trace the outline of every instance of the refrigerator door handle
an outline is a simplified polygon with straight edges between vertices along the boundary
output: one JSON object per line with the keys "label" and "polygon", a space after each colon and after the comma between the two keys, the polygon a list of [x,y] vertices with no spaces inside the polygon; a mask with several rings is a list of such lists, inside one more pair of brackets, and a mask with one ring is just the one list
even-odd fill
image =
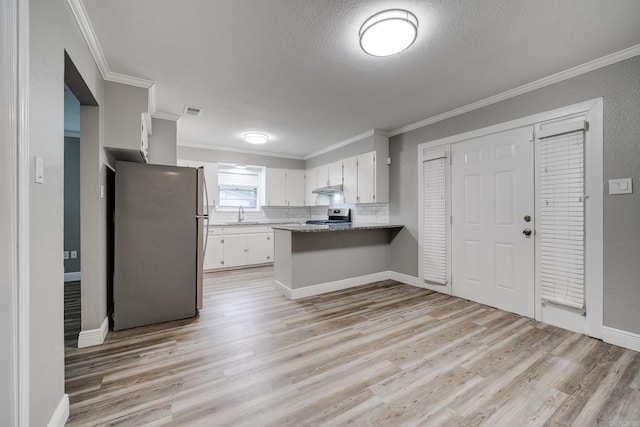
{"label": "refrigerator door handle", "polygon": [[206,218],[205,235],[205,239],[203,251],[203,259],[206,254],[207,247],[208,243],[208,230],[210,222],[209,217],[210,216],[208,192],[206,177],[203,170],[202,178],[203,184],[203,190],[205,198],[205,202],[206,212],[202,217]]}

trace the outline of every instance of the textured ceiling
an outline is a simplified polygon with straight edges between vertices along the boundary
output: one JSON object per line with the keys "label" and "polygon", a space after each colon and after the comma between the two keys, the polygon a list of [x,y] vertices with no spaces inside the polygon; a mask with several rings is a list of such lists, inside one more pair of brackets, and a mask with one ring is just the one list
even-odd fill
{"label": "textured ceiling", "polygon": [[[640,43],[640,0],[436,0],[432,1],[320,0],[82,0],[111,71],[155,81],[156,110],[181,115],[186,104],[204,109],[200,117],[181,117],[178,127],[178,141],[304,156],[373,129],[393,130],[474,102]],[[358,30],[363,21],[375,12],[390,8],[409,8],[419,18],[419,37],[411,48],[393,57],[370,57],[359,49]],[[249,130],[271,134],[272,142],[263,146],[247,145],[240,137]]]}

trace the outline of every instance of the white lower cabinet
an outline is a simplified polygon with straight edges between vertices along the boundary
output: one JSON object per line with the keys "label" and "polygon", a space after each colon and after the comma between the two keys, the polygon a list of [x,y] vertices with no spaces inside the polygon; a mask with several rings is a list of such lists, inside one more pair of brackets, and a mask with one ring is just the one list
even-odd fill
{"label": "white lower cabinet", "polygon": [[224,267],[227,268],[247,265],[246,258],[247,247],[246,236],[242,235],[225,235],[224,238],[223,250],[224,256]]}
{"label": "white lower cabinet", "polygon": [[206,250],[204,258],[203,267],[204,270],[209,270],[222,268],[224,267],[223,240],[222,229],[218,228],[214,230],[209,230]]}
{"label": "white lower cabinet", "polygon": [[260,226],[256,227],[248,226],[225,227],[210,229],[204,263],[204,270],[211,270],[223,268],[230,268],[271,263],[273,262],[273,233],[270,227]]}

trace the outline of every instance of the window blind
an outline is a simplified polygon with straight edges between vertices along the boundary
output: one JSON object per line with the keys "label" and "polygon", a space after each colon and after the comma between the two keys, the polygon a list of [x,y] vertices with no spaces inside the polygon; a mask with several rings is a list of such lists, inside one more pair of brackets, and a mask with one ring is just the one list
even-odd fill
{"label": "window blind", "polygon": [[219,187],[234,188],[258,188],[259,173],[251,170],[246,170],[240,171],[236,169],[220,169],[218,175],[218,183]]}
{"label": "window blind", "polygon": [[584,147],[585,137],[584,125],[578,130],[565,127],[557,127],[557,133],[550,129],[539,136],[540,170],[539,192],[540,216],[537,231],[539,235],[539,278],[542,299],[550,302],[580,309],[584,309],[585,257],[585,153]]}
{"label": "window blind", "polygon": [[446,236],[447,232],[446,187],[446,157],[439,157],[423,161],[423,204],[423,277],[425,281],[443,284],[447,284],[447,241]]}

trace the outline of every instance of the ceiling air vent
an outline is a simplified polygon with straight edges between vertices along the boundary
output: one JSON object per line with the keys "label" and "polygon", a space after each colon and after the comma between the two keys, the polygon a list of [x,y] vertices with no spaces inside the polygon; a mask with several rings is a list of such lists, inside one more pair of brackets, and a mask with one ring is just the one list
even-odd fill
{"label": "ceiling air vent", "polygon": [[201,109],[196,107],[185,106],[184,114],[192,116],[200,116],[201,112]]}

